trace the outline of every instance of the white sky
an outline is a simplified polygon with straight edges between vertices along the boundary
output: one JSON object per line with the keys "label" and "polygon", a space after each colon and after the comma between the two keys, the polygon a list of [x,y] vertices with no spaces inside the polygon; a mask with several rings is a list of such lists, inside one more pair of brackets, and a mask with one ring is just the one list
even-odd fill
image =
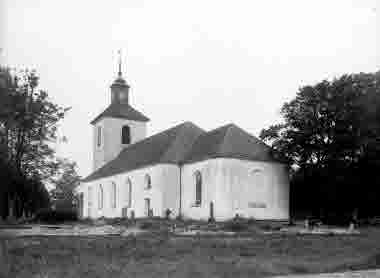
{"label": "white sky", "polygon": [[283,102],[293,97],[300,86],[310,84],[346,73],[377,71],[380,65],[379,47],[380,5],[378,0],[276,0],[247,1],[163,0],[110,0],[106,1],[66,0],[0,0],[0,46],[3,50],[2,63],[20,68],[26,67],[36,69],[41,77],[41,87],[47,90],[53,100],[61,105],[74,107],[61,124],[60,133],[68,137],[68,143],[57,146],[59,155],[75,160],[79,165],[80,174],[84,176],[92,171],[92,130],[89,122],[110,103],[109,87],[117,73],[117,49],[122,48],[127,81],[132,87],[130,96],[132,105],[150,118],[148,136],[188,120],[207,130],[232,122],[257,136],[261,129],[280,120],[279,110]]}

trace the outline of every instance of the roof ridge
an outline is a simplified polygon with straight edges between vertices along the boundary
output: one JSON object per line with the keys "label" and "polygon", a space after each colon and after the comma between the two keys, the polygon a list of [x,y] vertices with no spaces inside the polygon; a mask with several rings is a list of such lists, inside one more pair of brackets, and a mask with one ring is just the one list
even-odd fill
{"label": "roof ridge", "polygon": [[[168,129],[166,129],[162,131],[156,133],[132,144],[131,144],[123,149],[128,149],[130,147],[138,145],[136,144],[141,144],[148,141],[157,136],[160,135],[167,133],[179,128],[179,127],[184,124],[182,123]],[[121,151],[119,155],[123,152]]]}
{"label": "roof ridge", "polygon": [[233,123],[232,125],[231,123],[221,127],[221,129],[224,128],[225,128],[225,129],[222,139],[218,144],[218,153],[220,153],[223,149],[223,147],[226,143],[226,138],[228,138],[227,136],[229,135],[230,131],[233,126]]}
{"label": "roof ridge", "polygon": [[268,148],[272,148],[271,147],[261,140],[261,139],[254,135],[248,132],[235,124],[231,123],[233,124],[229,124],[229,128],[228,129],[230,132],[231,128],[233,128],[245,135],[251,140],[254,140],[254,142],[252,143],[259,144]]}
{"label": "roof ridge", "polygon": [[163,159],[167,154],[170,150],[171,148],[177,140],[178,138],[178,136],[181,131],[184,132],[184,128],[183,128],[187,122],[184,122],[176,126],[179,130],[178,129],[176,133],[175,132],[175,136],[174,140],[172,140],[168,146],[163,154],[161,155],[159,160],[162,161],[163,161]]}
{"label": "roof ridge", "polygon": [[[193,128],[202,129],[190,121],[186,121],[176,126],[181,127],[181,128],[176,134],[175,139],[171,141],[171,142],[167,148],[164,153],[160,158],[160,161],[164,161],[163,160],[162,158],[166,157],[166,156],[174,145],[175,145],[180,137],[180,135],[186,132],[187,131],[185,127],[188,126]],[[187,152],[187,153],[191,151],[191,148],[194,143],[197,139],[191,144],[191,146]],[[186,155],[185,153],[184,158]]]}

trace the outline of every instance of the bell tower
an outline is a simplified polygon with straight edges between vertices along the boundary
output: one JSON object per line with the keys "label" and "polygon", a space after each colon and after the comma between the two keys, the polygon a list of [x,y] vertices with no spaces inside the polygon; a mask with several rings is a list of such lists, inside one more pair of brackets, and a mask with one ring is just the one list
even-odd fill
{"label": "bell tower", "polygon": [[110,87],[111,91],[111,102],[109,106],[90,123],[93,125],[93,166],[94,170],[97,170],[116,157],[122,150],[124,148],[146,137],[146,126],[149,119],[144,115],[130,105],[130,100],[129,91],[130,87],[123,77],[122,70],[122,64],[121,53],[119,49],[118,69],[118,73],[116,78]]}

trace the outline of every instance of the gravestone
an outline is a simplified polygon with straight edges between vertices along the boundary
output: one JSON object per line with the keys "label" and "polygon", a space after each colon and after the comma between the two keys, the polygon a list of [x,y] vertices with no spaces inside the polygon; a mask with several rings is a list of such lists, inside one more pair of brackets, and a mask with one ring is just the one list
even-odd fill
{"label": "gravestone", "polygon": [[128,218],[128,207],[123,207],[122,210],[122,217],[124,218]]}
{"label": "gravestone", "polygon": [[148,212],[148,217],[151,217],[149,218],[153,217],[153,209],[149,209]]}
{"label": "gravestone", "polygon": [[214,203],[212,202],[210,202],[210,211],[209,220],[207,221],[211,222],[215,222],[214,211]]}

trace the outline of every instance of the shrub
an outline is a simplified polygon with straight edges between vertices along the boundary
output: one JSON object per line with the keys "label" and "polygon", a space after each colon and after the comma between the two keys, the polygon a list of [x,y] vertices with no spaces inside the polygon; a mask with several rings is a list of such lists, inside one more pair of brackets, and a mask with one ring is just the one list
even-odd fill
{"label": "shrub", "polygon": [[37,212],[34,219],[35,221],[44,222],[52,224],[64,222],[69,221],[77,221],[78,219],[77,212],[72,210],[53,210],[49,208],[44,208],[46,209],[42,209]]}

